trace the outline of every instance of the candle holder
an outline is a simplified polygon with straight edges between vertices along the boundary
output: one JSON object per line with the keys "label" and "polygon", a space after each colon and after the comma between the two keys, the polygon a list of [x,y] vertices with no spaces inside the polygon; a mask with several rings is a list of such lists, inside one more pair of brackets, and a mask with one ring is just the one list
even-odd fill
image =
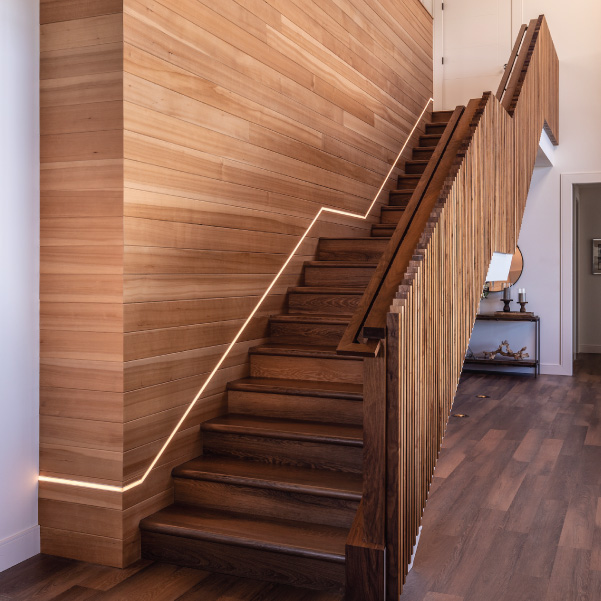
{"label": "candle holder", "polygon": [[522,313],[526,313],[526,308],[525,306],[529,303],[526,301],[518,301],[521,307],[520,312]]}
{"label": "candle holder", "polygon": [[503,304],[504,302],[503,312],[510,312],[510,304],[512,301],[512,299],[502,299]]}

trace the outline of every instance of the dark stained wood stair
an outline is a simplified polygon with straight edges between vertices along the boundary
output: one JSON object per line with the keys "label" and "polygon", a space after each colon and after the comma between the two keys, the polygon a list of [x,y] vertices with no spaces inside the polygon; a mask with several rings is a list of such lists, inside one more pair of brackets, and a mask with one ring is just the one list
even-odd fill
{"label": "dark stained wood stair", "polygon": [[363,358],[336,354],[336,348],[420,179],[452,113],[434,113],[394,190],[389,193],[389,206],[382,206],[380,221],[372,225],[371,236],[360,238],[320,238],[315,261],[304,262],[303,285],[288,289],[288,313],[270,318],[270,342],[250,349],[250,377],[228,383],[228,414],[202,424],[203,455],[174,469],[175,504],[141,521],[143,557],[217,572],[325,590],[343,590],[345,581],[345,543],[362,496],[363,432]]}

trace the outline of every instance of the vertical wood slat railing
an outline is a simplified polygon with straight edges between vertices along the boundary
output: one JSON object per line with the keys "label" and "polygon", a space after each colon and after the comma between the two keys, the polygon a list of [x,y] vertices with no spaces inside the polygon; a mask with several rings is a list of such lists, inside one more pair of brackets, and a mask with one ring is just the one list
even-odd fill
{"label": "vertical wood slat railing", "polygon": [[[469,102],[459,116],[421,196],[422,217],[399,223],[390,245],[398,245],[386,253],[338,350],[343,353],[356,352],[364,356],[364,497],[347,544],[348,600],[397,600],[403,587],[439,451],[459,379],[492,252],[514,253],[540,138],[544,128],[554,144],[558,143],[558,60],[546,21],[542,15],[521,32],[498,92]],[[428,213],[424,224],[423,211],[427,205]],[[361,569],[368,579],[357,576]]]}

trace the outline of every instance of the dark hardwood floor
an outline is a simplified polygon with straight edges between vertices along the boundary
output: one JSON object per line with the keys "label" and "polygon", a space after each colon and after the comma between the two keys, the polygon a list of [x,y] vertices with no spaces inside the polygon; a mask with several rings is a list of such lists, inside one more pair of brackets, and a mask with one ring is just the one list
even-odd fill
{"label": "dark hardwood floor", "polygon": [[[583,355],[576,364],[576,377],[570,378],[557,376],[525,377],[468,375],[462,380],[452,413],[465,413],[469,418],[451,418],[436,471],[423,521],[423,530],[413,569],[409,575],[401,601],[601,601],[601,355]],[[482,393],[490,398],[477,398]]]}
{"label": "dark hardwood floor", "polygon": [[[575,378],[545,376],[535,379],[528,377],[468,375],[462,380],[452,413],[467,413],[468,418],[451,418],[424,517],[422,537],[401,601],[601,601],[601,356],[585,355],[577,362]],[[125,571],[40,555],[0,574],[0,601],[340,601],[338,595],[213,574],[144,560]]]}
{"label": "dark hardwood floor", "polygon": [[0,601],[226,601],[340,601],[340,594],[325,593],[206,572],[182,567],[143,560],[125,570],[104,567],[42,555],[38,555],[0,574]]}

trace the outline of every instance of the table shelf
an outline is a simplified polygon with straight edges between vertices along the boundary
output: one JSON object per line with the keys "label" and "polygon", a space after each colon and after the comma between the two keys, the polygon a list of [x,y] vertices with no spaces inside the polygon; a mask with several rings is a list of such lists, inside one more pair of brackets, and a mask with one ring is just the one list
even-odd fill
{"label": "table shelf", "polygon": [[[476,315],[476,321],[515,322],[522,322],[533,323],[535,327],[535,355],[533,359],[516,360],[514,359],[500,359],[466,358],[464,361],[464,371],[470,371],[475,373],[485,371],[480,369],[470,369],[469,366],[494,367],[504,367],[529,368],[534,370],[534,376],[537,377],[540,373],[540,317],[536,315],[532,314],[516,312],[496,312],[494,313],[485,313]],[[516,373],[514,372],[498,372],[501,373]]]}

